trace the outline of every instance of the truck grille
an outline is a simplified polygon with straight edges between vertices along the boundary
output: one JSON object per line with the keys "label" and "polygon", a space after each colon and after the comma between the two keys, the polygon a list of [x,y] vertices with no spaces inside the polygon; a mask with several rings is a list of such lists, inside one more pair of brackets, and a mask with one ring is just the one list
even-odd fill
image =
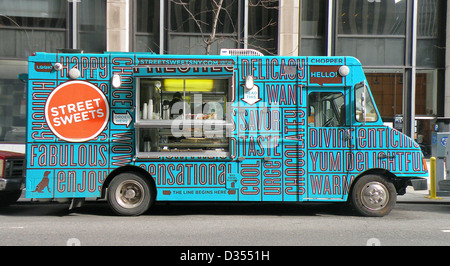
{"label": "truck grille", "polygon": [[23,175],[24,169],[24,160],[22,159],[8,159],[6,160],[5,171],[5,178],[21,178],[25,175]]}

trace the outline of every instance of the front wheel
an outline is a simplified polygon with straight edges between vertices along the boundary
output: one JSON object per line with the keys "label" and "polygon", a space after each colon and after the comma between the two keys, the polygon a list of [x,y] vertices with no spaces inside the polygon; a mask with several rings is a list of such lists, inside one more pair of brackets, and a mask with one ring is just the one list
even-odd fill
{"label": "front wheel", "polygon": [[10,205],[15,203],[20,197],[22,193],[22,190],[19,190],[15,191],[4,191],[0,192],[0,207],[6,207]]}
{"label": "front wheel", "polygon": [[353,207],[361,214],[365,216],[380,217],[389,214],[394,207],[396,202],[397,193],[394,185],[382,176],[374,175],[367,175],[357,179],[351,193],[351,199]]}
{"label": "front wheel", "polygon": [[116,176],[111,182],[108,188],[108,202],[113,211],[120,215],[135,216],[141,215],[148,210],[154,201],[154,197],[152,194],[151,186],[147,179],[137,174],[128,172],[126,173],[122,173]]}

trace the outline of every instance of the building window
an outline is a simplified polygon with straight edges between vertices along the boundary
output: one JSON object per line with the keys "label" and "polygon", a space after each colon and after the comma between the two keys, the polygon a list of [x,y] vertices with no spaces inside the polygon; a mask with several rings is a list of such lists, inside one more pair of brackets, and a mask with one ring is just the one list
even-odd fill
{"label": "building window", "polygon": [[404,76],[401,70],[396,71],[376,70],[372,71],[368,70],[365,74],[375,102],[377,106],[381,116],[384,121],[389,122],[393,122],[394,117],[403,113],[402,107],[403,105],[403,78]]}
{"label": "building window", "polygon": [[26,110],[25,87],[25,80],[22,81],[18,79],[17,73],[27,73],[28,62],[16,60],[0,60],[0,94],[2,95],[0,98],[0,143],[25,143]]}
{"label": "building window", "polygon": [[67,21],[66,17],[67,5],[67,1],[53,0],[18,0],[14,1],[0,0],[0,37],[0,57],[7,58],[25,58],[37,51],[44,52],[56,52],[56,49],[66,47],[66,31]]}
{"label": "building window", "polygon": [[[235,48],[239,47],[240,38],[239,19],[239,15],[242,10],[238,0],[224,0],[222,8],[216,21],[214,15],[217,8],[213,1],[207,0],[171,0],[169,3],[168,50],[168,54],[219,54],[221,48]],[[217,26],[214,32],[214,25]]]}
{"label": "building window", "polygon": [[301,4],[300,23],[300,55],[307,56],[322,56],[326,55],[326,34],[327,0],[303,0],[299,3]]}
{"label": "building window", "polygon": [[406,24],[407,4],[406,0],[361,1],[356,1],[338,0],[337,5],[338,12],[337,15],[337,55],[349,55],[357,57],[365,66],[402,66],[405,62]]}
{"label": "building window", "polygon": [[[74,48],[69,41],[76,34],[76,47],[87,52],[102,52],[106,50],[106,0],[97,0],[93,1],[83,0],[73,1],[51,0],[0,0],[0,57],[6,60],[0,60],[0,92],[2,96],[0,102],[0,142],[13,143],[25,143],[26,112],[25,93],[25,83],[17,78],[19,74],[28,72],[26,58],[34,52],[47,52],[54,53],[63,48]],[[76,22],[76,33],[71,27],[73,22]],[[72,19],[73,14],[77,14],[76,19]]]}
{"label": "building window", "polygon": [[78,12],[77,10],[78,18],[78,47],[85,52],[94,52],[101,53],[106,51],[106,0],[101,0],[89,1],[83,0],[78,3]]}
{"label": "building window", "polygon": [[442,23],[445,19],[446,6],[445,1],[439,0],[419,0],[418,3],[417,26],[417,66],[426,67],[444,67],[445,63],[445,33],[446,23]]}
{"label": "building window", "polygon": [[[69,1],[53,0],[18,0],[14,1],[0,0],[0,38],[0,57],[7,58],[26,58],[34,52],[57,52],[58,49],[65,48],[75,48],[67,41],[74,34],[78,35],[76,47],[87,52],[102,52],[106,50],[106,0],[88,1],[85,0],[73,1],[70,9],[68,5]],[[74,33],[71,26],[72,22],[72,12],[77,14],[76,22],[78,31]],[[75,7],[78,12],[73,12]]]}
{"label": "building window", "polygon": [[279,6],[278,0],[268,0],[264,1],[256,0],[249,0],[248,29],[248,48],[255,49],[267,55],[276,55],[278,50],[278,22],[279,18],[278,15],[279,11],[278,4]]}
{"label": "building window", "polygon": [[159,53],[160,49],[160,9],[162,8],[160,5],[161,0],[135,0],[135,15],[136,13],[134,24],[135,22],[135,46],[134,50],[138,52],[152,52]]}

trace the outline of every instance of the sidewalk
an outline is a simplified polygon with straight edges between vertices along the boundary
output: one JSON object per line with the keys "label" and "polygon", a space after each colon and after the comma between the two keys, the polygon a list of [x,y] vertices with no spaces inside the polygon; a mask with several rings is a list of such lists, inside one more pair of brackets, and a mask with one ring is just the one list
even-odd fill
{"label": "sidewalk", "polygon": [[450,197],[448,196],[437,196],[441,199],[431,199],[425,198],[430,195],[429,194],[429,190],[423,190],[415,191],[413,187],[408,185],[406,194],[401,196],[397,196],[397,203],[418,203],[437,204],[441,204],[443,203],[450,204]]}
{"label": "sidewalk", "polygon": [[[427,190],[417,190],[416,192],[412,186],[408,186],[406,192],[406,194],[402,196],[397,196],[397,202],[401,203],[402,202],[410,202],[431,203],[429,204],[438,203],[446,203],[450,204],[450,196],[440,196],[438,193],[437,197],[440,199],[431,199],[425,198],[430,195],[430,181],[428,176],[427,179]],[[428,158],[427,161],[426,159],[428,169],[430,169],[430,163]]]}

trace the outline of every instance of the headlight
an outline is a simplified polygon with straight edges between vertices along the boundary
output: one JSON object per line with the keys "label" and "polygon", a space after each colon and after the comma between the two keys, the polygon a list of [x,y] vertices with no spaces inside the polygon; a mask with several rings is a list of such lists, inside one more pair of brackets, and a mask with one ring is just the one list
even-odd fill
{"label": "headlight", "polygon": [[4,176],[4,159],[0,159],[0,178],[3,178]]}

